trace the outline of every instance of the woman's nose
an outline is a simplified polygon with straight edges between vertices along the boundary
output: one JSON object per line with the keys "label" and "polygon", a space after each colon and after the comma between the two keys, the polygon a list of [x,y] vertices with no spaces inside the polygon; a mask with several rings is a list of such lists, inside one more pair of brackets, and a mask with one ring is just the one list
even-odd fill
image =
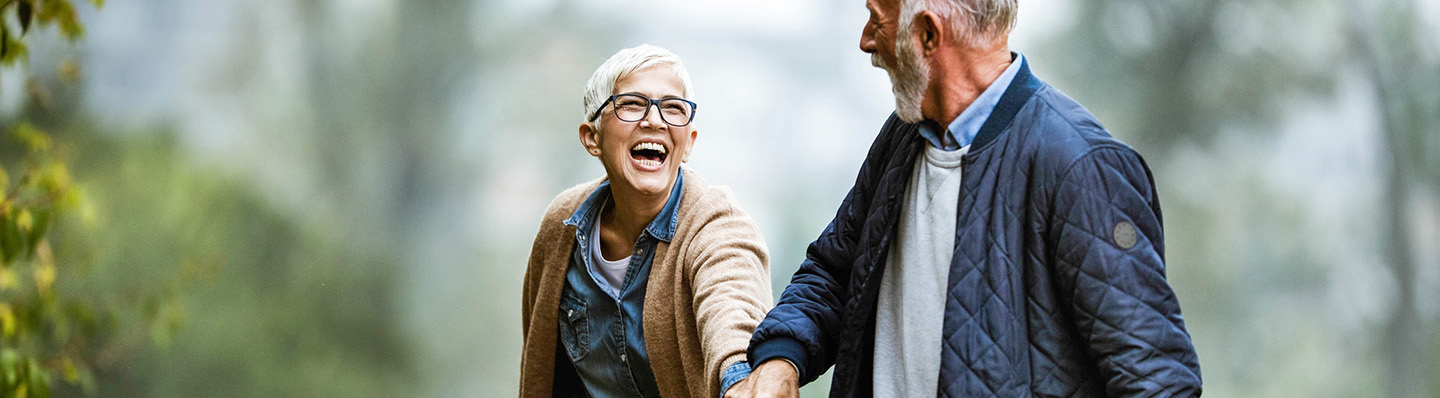
{"label": "woman's nose", "polygon": [[654,109],[648,109],[644,117],[641,122],[647,125],[642,127],[664,128],[668,125],[664,121],[658,104],[651,104],[650,107]]}

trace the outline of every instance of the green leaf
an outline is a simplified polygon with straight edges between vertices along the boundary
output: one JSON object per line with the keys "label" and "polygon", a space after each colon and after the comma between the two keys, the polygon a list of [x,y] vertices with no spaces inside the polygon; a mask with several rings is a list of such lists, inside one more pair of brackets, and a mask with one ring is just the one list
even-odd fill
{"label": "green leaf", "polygon": [[13,350],[7,348],[0,352],[0,368],[3,368],[4,384],[7,386],[12,386],[16,384],[18,375],[16,371],[19,360],[19,355]]}
{"label": "green leaf", "polygon": [[83,334],[88,335],[97,335],[101,333],[100,326],[96,317],[95,311],[89,307],[76,302],[72,302],[65,306],[67,316],[72,319]]}
{"label": "green leaf", "polygon": [[56,7],[56,15],[59,17],[57,23],[62,36],[73,41],[84,35],[84,27],[80,22],[72,4],[66,1],[52,2],[46,3]]}
{"label": "green leaf", "polygon": [[66,360],[66,381],[73,385],[78,385],[87,396],[95,396],[97,391],[94,374],[92,370],[82,362],[72,362],[68,357]]}
{"label": "green leaf", "polygon": [[50,221],[50,211],[42,208],[34,208],[31,213],[32,217],[32,224],[29,232],[28,241],[31,242],[32,250],[34,245],[38,244],[47,232]]}
{"label": "green leaf", "polygon": [[0,261],[3,261],[3,265],[8,266],[13,259],[19,254],[23,245],[22,238],[19,232],[15,219],[9,214],[0,215]]}
{"label": "green leaf", "polygon": [[17,17],[19,18],[21,27],[21,35],[27,34],[33,15],[33,8],[31,2],[26,0],[20,0],[17,6]]}
{"label": "green leaf", "polygon": [[14,138],[26,144],[31,153],[42,153],[48,151],[50,146],[50,140],[44,131],[27,122],[21,122],[14,130],[12,134]]}
{"label": "green leaf", "polygon": [[30,396],[35,397],[49,397],[49,390],[50,376],[49,371],[39,365],[33,358],[28,361],[28,368],[29,378],[28,383],[31,389]]}

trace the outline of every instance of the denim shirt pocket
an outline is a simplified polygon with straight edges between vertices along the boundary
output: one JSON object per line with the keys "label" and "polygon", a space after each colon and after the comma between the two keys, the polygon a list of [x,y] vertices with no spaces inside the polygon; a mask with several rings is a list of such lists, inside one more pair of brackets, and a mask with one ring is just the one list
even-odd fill
{"label": "denim shirt pocket", "polygon": [[561,339],[572,361],[577,362],[584,358],[589,352],[589,333],[585,301],[567,290],[562,296],[559,311],[559,326]]}

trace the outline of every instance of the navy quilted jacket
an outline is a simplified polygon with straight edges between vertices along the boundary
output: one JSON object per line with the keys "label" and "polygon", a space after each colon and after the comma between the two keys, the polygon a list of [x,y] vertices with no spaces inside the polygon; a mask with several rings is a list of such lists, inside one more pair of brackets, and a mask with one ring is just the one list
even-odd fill
{"label": "navy quilted jacket", "polygon": [[[964,157],[955,250],[949,272],[938,397],[1043,397],[1198,396],[1202,388],[1199,365],[1175,295],[1165,278],[1161,211],[1150,171],[1136,151],[1112,137],[1084,107],[1032,75],[1024,64]],[[748,353],[753,364],[780,357],[793,361],[800,370],[802,384],[812,381],[834,365],[831,397],[867,397],[871,395],[876,303],[888,251],[895,238],[906,186],[924,142],[915,127],[892,116],[882,129],[833,221],[807,249],[806,257],[777,304],[755,331]]]}

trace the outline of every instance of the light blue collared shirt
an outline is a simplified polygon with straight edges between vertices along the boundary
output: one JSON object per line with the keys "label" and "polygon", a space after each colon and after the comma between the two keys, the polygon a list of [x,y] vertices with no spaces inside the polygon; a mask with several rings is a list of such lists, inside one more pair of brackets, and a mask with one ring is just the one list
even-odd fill
{"label": "light blue collared shirt", "polygon": [[919,133],[933,146],[946,151],[953,151],[970,145],[986,121],[1017,74],[1023,62],[1023,55],[1017,52],[1012,52],[1012,61],[1002,74],[993,82],[954,120],[950,124],[944,133],[948,135],[950,139],[942,140],[941,136],[934,131],[938,125],[933,122],[919,123]]}

